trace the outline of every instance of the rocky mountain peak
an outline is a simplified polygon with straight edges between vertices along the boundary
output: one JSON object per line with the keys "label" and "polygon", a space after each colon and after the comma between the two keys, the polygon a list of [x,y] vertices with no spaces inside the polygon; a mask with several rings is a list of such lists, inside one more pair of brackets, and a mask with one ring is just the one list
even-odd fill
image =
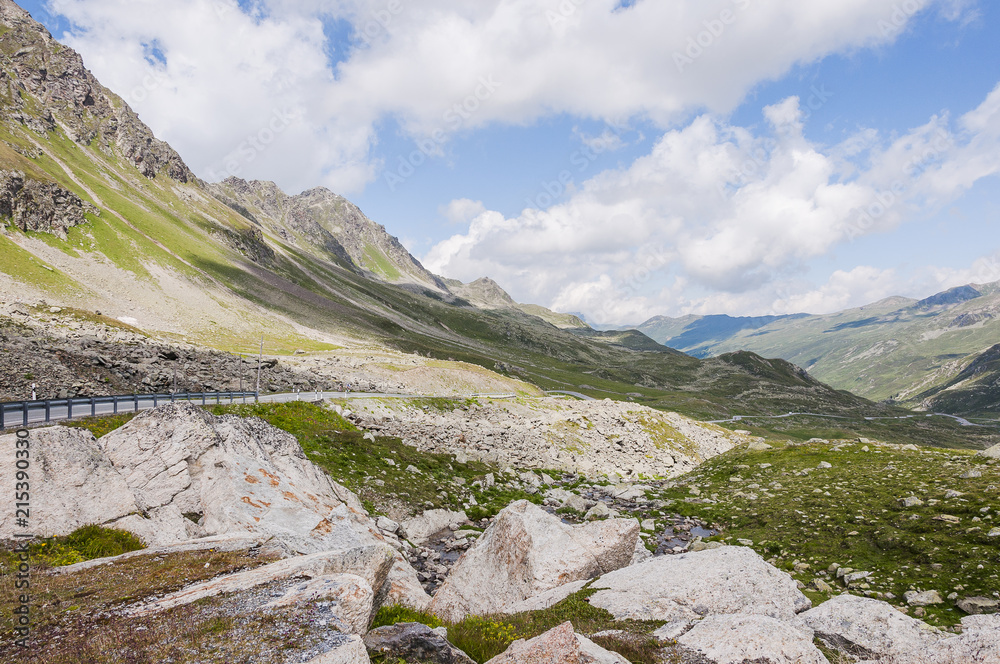
{"label": "rocky mountain peak", "polygon": [[284,240],[307,251],[313,250],[391,283],[415,285],[437,291],[448,292],[447,286],[438,278],[427,271],[385,227],[369,219],[358,207],[342,196],[324,187],[313,188],[296,195],[288,195],[272,182],[248,181],[232,177],[210,187],[213,194],[249,219],[269,229]]}
{"label": "rocky mountain peak", "polygon": [[122,99],[101,85],[86,67],[78,53],[56,41],[48,31],[24,10],[9,0],[0,0],[0,22],[5,29],[0,35],[0,119],[22,124],[41,136],[61,128],[74,142],[90,145],[96,142],[102,150],[117,152],[149,179],[162,173],[179,182],[186,182],[195,178],[179,155],[167,144],[155,138],[152,132]]}
{"label": "rocky mountain peak", "polygon": [[487,277],[483,277],[470,283],[453,286],[453,290],[457,295],[482,308],[495,309],[516,308],[517,304],[505,290],[493,280]]}

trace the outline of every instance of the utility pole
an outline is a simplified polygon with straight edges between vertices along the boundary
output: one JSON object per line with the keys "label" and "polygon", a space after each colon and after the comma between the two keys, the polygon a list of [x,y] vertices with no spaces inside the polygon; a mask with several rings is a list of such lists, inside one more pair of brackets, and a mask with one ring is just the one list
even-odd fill
{"label": "utility pole", "polygon": [[256,386],[255,398],[255,402],[259,403],[260,385],[261,372],[262,362],[262,357],[264,337],[261,335],[260,347],[258,363]]}

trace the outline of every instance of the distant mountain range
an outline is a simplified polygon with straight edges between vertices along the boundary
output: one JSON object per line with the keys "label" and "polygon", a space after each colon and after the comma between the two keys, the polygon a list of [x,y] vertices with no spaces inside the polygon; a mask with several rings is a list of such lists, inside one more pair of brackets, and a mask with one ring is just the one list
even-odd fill
{"label": "distant mountain range", "polygon": [[702,360],[665,348],[638,331],[605,333],[592,330],[578,317],[516,302],[497,284],[486,278],[467,284],[431,275],[397,240],[343,197],[321,188],[290,196],[271,183],[231,178],[213,185],[199,180],[170,146],[158,139],[121,98],[100,84],[73,50],[61,44],[11,0],[0,2],[0,299],[71,308],[81,313],[122,319],[163,342],[184,342],[230,351],[256,350],[262,334],[270,354],[376,346],[467,362],[524,379],[545,389],[578,391],[600,398],[628,399],[701,417],[810,411],[854,416],[896,414],[902,412],[826,386],[790,363],[740,352]]}
{"label": "distant mountain range", "polygon": [[986,285],[971,284],[946,291],[920,301],[896,296],[867,306],[826,315],[798,315],[745,318],[718,316],[655,317],[635,328],[659,342],[703,359],[743,349],[769,357],[780,357],[805,368],[812,375],[833,386],[876,400],[889,399],[912,406],[958,414],[1000,416],[1000,282]]}

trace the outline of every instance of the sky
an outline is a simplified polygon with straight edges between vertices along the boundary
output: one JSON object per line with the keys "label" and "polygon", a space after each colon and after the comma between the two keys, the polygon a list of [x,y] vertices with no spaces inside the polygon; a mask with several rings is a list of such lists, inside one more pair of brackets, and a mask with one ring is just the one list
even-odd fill
{"label": "sky", "polygon": [[655,315],[826,313],[897,295],[923,297],[956,285],[1000,281],[1000,6],[983,0],[349,0],[34,0],[21,3],[59,39],[81,52],[88,67],[209,182],[232,176],[274,181],[291,194],[322,185],[351,199],[437,274],[466,281],[489,275],[519,300],[581,315],[603,325],[637,324]]}

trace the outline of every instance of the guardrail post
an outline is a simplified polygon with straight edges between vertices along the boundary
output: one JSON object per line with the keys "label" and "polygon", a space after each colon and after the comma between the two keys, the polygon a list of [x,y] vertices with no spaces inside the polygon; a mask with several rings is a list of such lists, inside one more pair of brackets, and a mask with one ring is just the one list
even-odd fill
{"label": "guardrail post", "polygon": [[26,427],[28,426],[29,413],[28,408],[28,402],[22,402],[23,410],[23,426]]}
{"label": "guardrail post", "polygon": [[45,404],[45,422],[48,423],[51,421],[51,401],[46,399]]}
{"label": "guardrail post", "polygon": [[67,404],[67,419],[72,419],[73,417],[72,410],[73,404],[73,400],[74,399],[70,398],[66,400]]}
{"label": "guardrail post", "polygon": [[118,409],[119,399],[117,395],[112,396],[113,406],[113,414],[117,415],[118,413]]}
{"label": "guardrail post", "polygon": [[158,399],[156,394],[154,394],[153,397],[153,406],[155,409],[158,405]]}
{"label": "guardrail post", "polygon": [[217,391],[216,391],[215,395],[217,404],[221,404],[221,393]]}
{"label": "guardrail post", "polygon": [[0,404],[0,430],[6,429],[5,422],[5,417],[6,407],[4,404]]}
{"label": "guardrail post", "polygon": [[134,404],[134,411],[132,412],[138,413],[139,411],[139,398],[137,394],[133,394]]}
{"label": "guardrail post", "polygon": [[91,397],[90,402],[91,400],[91,416],[94,417],[96,416],[96,399],[95,397]]}

